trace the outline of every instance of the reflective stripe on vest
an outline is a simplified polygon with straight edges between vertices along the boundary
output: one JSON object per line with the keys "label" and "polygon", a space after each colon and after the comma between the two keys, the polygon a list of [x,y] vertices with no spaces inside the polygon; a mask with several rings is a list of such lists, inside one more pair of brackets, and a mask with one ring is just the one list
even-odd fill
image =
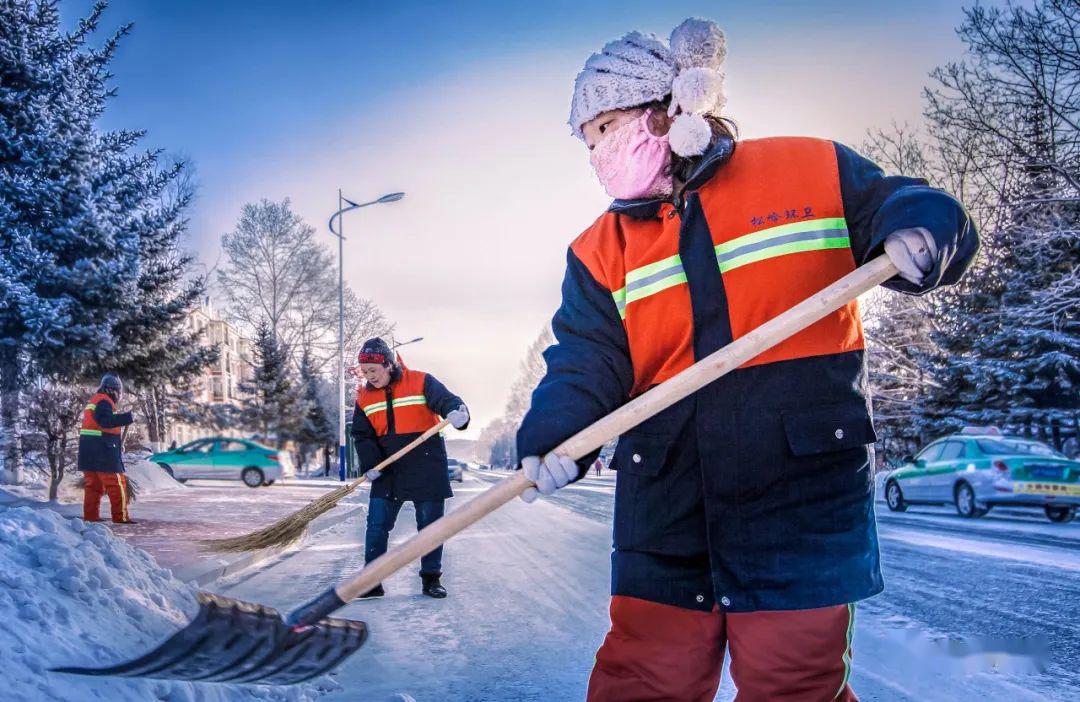
{"label": "reflective stripe on vest", "polygon": [[119,435],[123,432],[120,427],[106,428],[99,425],[94,417],[94,413],[97,407],[104,402],[115,411],[115,404],[105,393],[96,393],[91,399],[82,412],[83,417],[80,429],[80,435],[90,436]]}
{"label": "reflective stripe on vest", "polygon": [[687,282],[680,255],[676,254],[670,257],[627,272],[624,287],[612,293],[613,298],[617,306],[620,318],[625,318],[627,304],[660,292],[674,286]]}
{"label": "reflective stripe on vest", "polygon": [[736,238],[715,246],[720,271],[724,273],[748,264],[784,255],[829,249],[850,248],[850,240],[845,218],[824,218],[781,225]]}
{"label": "reflective stripe on vest", "polygon": [[[393,405],[395,408],[405,406],[426,405],[426,397],[422,395],[415,395],[393,399]],[[365,415],[370,416],[376,412],[385,411],[387,408],[387,404],[384,400],[383,402],[374,403],[363,407]]]}
{"label": "reflective stripe on vest", "polygon": [[[850,248],[850,240],[845,218],[823,218],[782,225],[745,235],[714,247],[720,271],[724,273],[748,264],[784,255],[837,248]],[[676,255],[632,270],[627,273],[624,287],[611,293],[621,318],[626,319],[626,305],[687,281],[680,255]]]}

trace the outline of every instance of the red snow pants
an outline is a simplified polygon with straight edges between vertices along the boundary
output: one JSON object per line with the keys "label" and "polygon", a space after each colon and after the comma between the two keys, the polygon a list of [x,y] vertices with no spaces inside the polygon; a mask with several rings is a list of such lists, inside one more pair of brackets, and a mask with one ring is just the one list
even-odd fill
{"label": "red snow pants", "polygon": [[84,519],[90,521],[100,521],[100,504],[103,493],[108,495],[113,522],[126,522],[129,518],[127,509],[128,505],[128,494],[126,476],[121,473],[90,471],[84,471]]}
{"label": "red snow pants", "polygon": [[732,679],[737,689],[737,702],[820,702],[828,700],[858,702],[849,682],[854,605],[845,605],[807,610],[732,613],[695,611],[624,596],[613,596],[610,608],[612,626],[597,654],[588,689],[587,702],[708,702],[713,700],[721,680],[725,643],[730,650]]}

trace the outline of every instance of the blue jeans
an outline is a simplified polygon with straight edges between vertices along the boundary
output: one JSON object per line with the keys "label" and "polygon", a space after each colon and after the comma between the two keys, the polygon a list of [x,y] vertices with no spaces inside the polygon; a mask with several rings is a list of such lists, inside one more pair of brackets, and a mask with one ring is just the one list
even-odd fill
{"label": "blue jeans", "polygon": [[[365,550],[365,563],[369,563],[387,551],[389,535],[395,524],[398,515],[405,501],[396,499],[371,497],[368,509]],[[430,501],[413,501],[416,518],[417,530],[422,529],[444,515],[444,500],[432,500]],[[420,575],[441,575],[442,545],[424,555],[421,560]]]}

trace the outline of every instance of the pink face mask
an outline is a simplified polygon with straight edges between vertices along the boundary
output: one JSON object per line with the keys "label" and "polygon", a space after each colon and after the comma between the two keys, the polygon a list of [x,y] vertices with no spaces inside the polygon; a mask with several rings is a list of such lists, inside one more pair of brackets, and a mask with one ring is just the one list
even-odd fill
{"label": "pink face mask", "polygon": [[670,172],[671,152],[667,135],[655,136],[648,130],[647,121],[652,111],[646,111],[641,117],[625,124],[598,144],[591,152],[590,161],[602,185],[610,196],[617,199],[633,199],[666,195],[672,193],[672,180]]}

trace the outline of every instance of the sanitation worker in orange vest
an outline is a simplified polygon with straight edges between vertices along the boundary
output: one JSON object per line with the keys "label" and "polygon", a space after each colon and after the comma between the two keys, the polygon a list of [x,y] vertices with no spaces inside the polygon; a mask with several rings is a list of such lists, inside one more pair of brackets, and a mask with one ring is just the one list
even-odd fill
{"label": "sanitation worker in orange vest", "polygon": [[132,412],[117,413],[116,407],[123,393],[122,380],[114,373],[107,373],[103,377],[99,388],[84,410],[80,432],[77,468],[84,473],[84,520],[95,522],[102,521],[100,517],[100,503],[103,495],[107,494],[110,502],[112,521],[119,524],[136,524],[128,515],[128,487],[123,465],[121,441],[122,429],[133,422]]}
{"label": "sanitation worker in orange vest", "polygon": [[[421,529],[444,515],[444,499],[451,497],[446,448],[442,435],[435,435],[383,471],[374,470],[373,466],[411,442],[446,417],[456,429],[463,430],[469,425],[469,413],[462,400],[431,375],[405,368],[382,339],[375,338],[364,342],[358,358],[364,380],[357,393],[351,432],[361,468],[372,482],[367,520],[365,562],[369,562],[386,552],[390,532],[405,501],[413,502],[417,528]],[[443,550],[441,546],[422,557],[420,571],[423,593],[434,598],[444,598],[448,593],[441,583]],[[361,597],[383,597],[385,590],[382,583]]]}
{"label": "sanitation worker in orange vest", "polygon": [[[845,145],[822,139],[793,137],[740,140],[724,112],[725,36],[713,22],[691,18],[675,28],[668,41],[633,31],[589,57],[574,86],[569,127],[585,145],[598,179],[615,201],[569,248],[562,303],[552,322],[556,343],[545,352],[547,368],[516,438],[521,467],[536,486],[521,495],[528,502],[583,477],[595,454],[577,462],[548,453],[571,435],[814,294],[869,260],[885,253],[901,272],[883,287],[917,295],[959,281],[979,246],[976,231],[960,203],[920,179],[889,175]],[[882,591],[869,445],[874,442],[859,307],[854,301],[621,436],[611,466],[617,472],[611,569],[611,630],[598,650],[587,693],[589,701],[712,700],[718,688],[726,648],[739,700],[855,700],[849,681],[855,603]]]}

